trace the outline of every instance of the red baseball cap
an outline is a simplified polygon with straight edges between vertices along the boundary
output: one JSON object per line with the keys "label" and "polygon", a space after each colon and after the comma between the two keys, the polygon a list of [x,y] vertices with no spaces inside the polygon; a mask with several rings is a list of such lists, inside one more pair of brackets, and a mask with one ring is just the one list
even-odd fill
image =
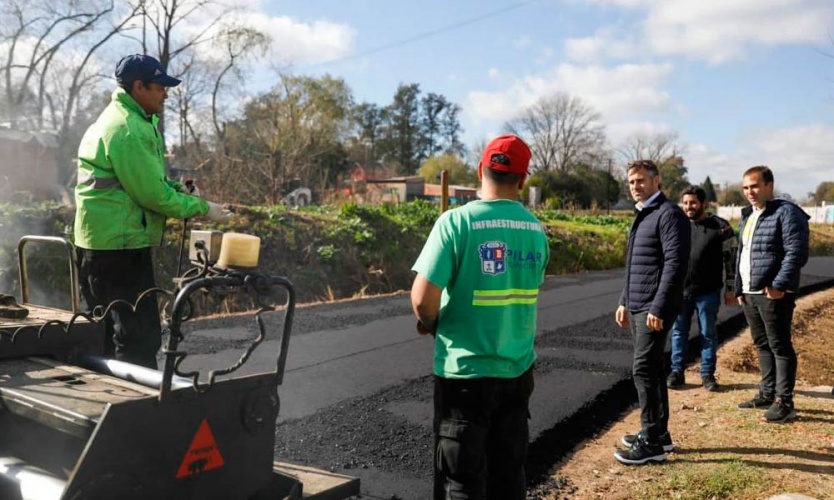
{"label": "red baseball cap", "polygon": [[480,162],[480,166],[486,168],[515,174],[524,175],[528,174],[528,168],[532,155],[530,148],[522,139],[515,135],[510,134],[506,134],[493,139],[485,148]]}

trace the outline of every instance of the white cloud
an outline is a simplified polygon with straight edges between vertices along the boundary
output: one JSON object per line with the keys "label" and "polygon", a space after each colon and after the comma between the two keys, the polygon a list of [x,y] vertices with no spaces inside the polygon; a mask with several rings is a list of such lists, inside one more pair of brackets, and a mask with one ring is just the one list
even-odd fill
{"label": "white cloud", "polygon": [[526,35],[522,35],[513,41],[513,46],[517,49],[523,49],[531,45],[532,41],[531,37]]}
{"label": "white cloud", "polygon": [[272,17],[257,15],[262,25],[261,29],[272,37],[272,48],[273,54],[280,59],[296,63],[308,64],[328,61],[346,56],[351,53],[356,30],[346,25],[324,21],[316,21],[312,23],[304,23],[286,16]]}
{"label": "white cloud", "polygon": [[609,30],[602,30],[590,37],[571,39],[566,42],[566,49],[569,56],[576,60],[586,60],[600,57],[625,58],[640,52],[653,55],[680,56],[709,61],[716,64],[743,58],[751,47],[758,45],[809,44],[824,44],[828,42],[829,29],[834,20],[834,3],[829,0],[692,0],[585,0],[595,4],[610,4],[622,7],[643,9],[647,14],[640,24],[640,40],[635,40],[630,36],[617,35]]}
{"label": "white cloud", "polygon": [[[287,16],[269,16],[261,10],[259,1],[250,0],[246,5],[238,5],[239,11],[222,15],[225,22],[235,23],[253,28],[267,35],[271,40],[271,52],[268,56],[268,63],[300,65],[315,64],[345,57],[352,53],[356,34],[355,29],[348,25],[324,20],[306,22]],[[203,12],[199,15],[188,19],[189,23],[181,28],[188,33],[199,33],[217,16],[218,12]],[[214,49],[207,46],[200,47],[209,57]]]}
{"label": "white cloud", "polygon": [[564,82],[567,91],[581,97],[605,115],[607,119],[616,120],[641,114],[668,110],[672,99],[663,87],[673,70],[672,64],[624,64],[611,68],[596,65],[584,67],[573,65],[561,65],[557,72],[560,81]]}
{"label": "white cloud", "polygon": [[623,120],[612,123],[607,126],[606,131],[609,141],[613,145],[618,145],[635,134],[639,134],[649,136],[653,136],[659,134],[666,134],[675,132],[672,126],[667,123],[646,120],[642,121]]}
{"label": "white cloud", "polygon": [[500,71],[496,68],[493,67],[488,70],[488,77],[491,79],[495,79],[499,77],[500,75]]}
{"label": "white cloud", "polygon": [[592,36],[579,38],[565,39],[565,55],[572,60],[586,62],[596,62],[605,58],[628,59],[641,53],[640,42],[629,36],[619,34],[611,29],[602,29]]}
{"label": "white cloud", "polygon": [[553,58],[555,51],[552,47],[546,46],[540,50],[539,55],[535,59],[536,64],[543,65]]}
{"label": "white cloud", "polygon": [[637,7],[641,7],[649,5],[656,0],[585,0],[590,3],[597,4],[613,5],[632,8]]}
{"label": "white cloud", "polygon": [[688,148],[686,156],[690,179],[696,182],[702,182],[708,174],[715,183],[740,183],[743,171],[754,165],[767,165],[773,168],[776,188],[779,192],[786,192],[799,199],[804,198],[808,192],[815,190],[820,182],[834,180],[834,125],[820,124],[804,125],[761,132],[742,142],[739,150],[730,154],[717,152],[703,145]]}
{"label": "white cloud", "polygon": [[626,64],[614,67],[592,66],[580,66],[569,64],[560,64],[545,74],[535,76],[531,75],[515,79],[505,88],[496,92],[476,91],[469,92],[463,111],[474,121],[503,121],[511,118],[521,110],[542,97],[558,91],[563,91],[579,97],[602,114],[604,122],[610,126],[643,115],[667,111],[671,106],[671,98],[663,87],[672,71],[672,66],[668,64],[650,64],[646,65]]}
{"label": "white cloud", "polygon": [[652,9],[646,22],[645,29],[650,48],[657,54],[680,55],[709,60],[715,64],[742,57],[749,46],[755,44],[770,45],[826,42],[830,22],[834,19],[834,3],[829,0],[799,0],[795,1],[775,0],[691,0],[660,3]]}

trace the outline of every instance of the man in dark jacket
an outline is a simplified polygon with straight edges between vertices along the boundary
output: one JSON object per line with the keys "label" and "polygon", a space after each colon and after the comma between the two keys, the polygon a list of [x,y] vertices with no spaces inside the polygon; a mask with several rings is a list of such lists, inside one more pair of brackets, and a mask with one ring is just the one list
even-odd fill
{"label": "man in dark jacket", "polygon": [[739,229],[739,246],[735,284],[735,294],[749,324],[753,340],[757,348],[761,377],[759,391],[752,399],[738,405],[742,409],[768,408],[764,416],[767,422],[786,422],[796,417],[793,400],[797,366],[797,358],[791,341],[791,326],[801,269],[808,260],[809,246],[809,217],[801,208],[786,200],[774,199],[774,179],[772,171],[767,166],[755,166],[744,172],[742,188],[751,206],[744,209]]}
{"label": "man in dark jacket", "polygon": [[636,201],[636,215],[629,232],[626,269],[626,281],[615,316],[616,323],[622,327],[630,326],[634,344],[633,376],[641,410],[641,430],[637,433],[624,436],[622,442],[630,448],[615,452],[615,459],[626,464],[643,464],[650,461],[666,461],[666,452],[675,448],[667,429],[669,415],[668,398],[664,366],[664,353],[668,332],[680,310],[690,251],[690,230],[688,220],[681,209],[660,191],[660,181],[658,169],[652,161],[640,160],[630,164],[628,168],[628,182],[631,193]]}
{"label": "man in dark jacket", "polygon": [[690,220],[691,234],[691,246],[689,267],[684,286],[683,310],[676,320],[672,329],[671,371],[667,379],[667,386],[671,389],[682,388],[685,382],[684,371],[693,313],[697,314],[701,341],[701,377],[704,388],[709,391],[717,391],[719,387],[715,377],[718,344],[716,324],[721,301],[721,292],[724,288],[724,304],[731,305],[736,303],[734,292],[735,266],[735,244],[734,231],[727,221],[706,211],[707,205],[706,192],[700,186],[690,186],[681,193],[681,202],[685,213]]}

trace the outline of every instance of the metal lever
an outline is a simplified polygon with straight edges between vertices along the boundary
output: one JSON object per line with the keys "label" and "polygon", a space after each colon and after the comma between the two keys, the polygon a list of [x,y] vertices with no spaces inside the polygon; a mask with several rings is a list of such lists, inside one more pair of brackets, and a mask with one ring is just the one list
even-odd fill
{"label": "metal lever", "polygon": [[[265,312],[274,311],[277,307],[267,305],[258,300],[264,293],[278,287],[284,288],[288,295],[285,310],[282,334],[275,372],[276,386],[282,383],[285,369],[296,301],[295,288],[286,277],[272,276],[226,270],[225,274],[199,278],[189,282],[181,289],[174,300],[171,315],[170,331],[164,353],[165,359],[159,396],[161,401],[170,396],[174,375],[192,380],[194,388],[199,391],[208,390],[218,376],[232,373],[244,365],[254,351],[265,338],[265,329],[260,315]],[[223,369],[210,371],[208,383],[202,390],[198,384],[199,372],[194,371],[185,373],[179,372],[178,368],[188,353],[178,351],[178,344],[183,338],[181,326],[190,295],[200,289],[210,289],[215,287],[227,289],[232,288],[242,288],[256,299],[256,303],[262,307],[254,314],[259,328],[259,335],[246,350],[237,363]]]}

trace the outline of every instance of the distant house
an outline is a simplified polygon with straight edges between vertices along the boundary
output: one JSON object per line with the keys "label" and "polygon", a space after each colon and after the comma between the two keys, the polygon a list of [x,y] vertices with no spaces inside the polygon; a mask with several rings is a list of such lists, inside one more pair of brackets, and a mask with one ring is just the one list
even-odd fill
{"label": "distant house", "polygon": [[57,135],[49,132],[26,132],[0,128],[0,190],[4,194],[0,199],[20,199],[41,200],[54,199],[56,195],[56,186],[59,181],[59,161],[58,157],[59,145]]}
{"label": "distant house", "polygon": [[[457,185],[449,185],[448,189],[448,193],[450,200],[450,204],[455,205],[460,205],[465,204],[478,198],[477,192],[477,188],[473,187]],[[440,199],[442,191],[442,185],[438,184],[425,184],[424,191],[424,195],[427,199],[436,200]]]}
{"label": "distant house", "polygon": [[379,200],[385,202],[392,202],[396,203],[409,201],[424,197],[424,191],[425,181],[422,177],[416,176],[410,177],[395,177],[380,179],[365,179],[366,185],[371,200]]}
{"label": "distant house", "polygon": [[[387,203],[400,203],[420,199],[439,202],[441,195],[441,184],[426,184],[424,178],[417,176],[409,177],[397,177],[365,179],[367,194],[367,200],[374,203],[378,202]],[[450,204],[455,205],[462,205],[477,198],[477,189],[472,187],[456,185],[449,185]]]}

